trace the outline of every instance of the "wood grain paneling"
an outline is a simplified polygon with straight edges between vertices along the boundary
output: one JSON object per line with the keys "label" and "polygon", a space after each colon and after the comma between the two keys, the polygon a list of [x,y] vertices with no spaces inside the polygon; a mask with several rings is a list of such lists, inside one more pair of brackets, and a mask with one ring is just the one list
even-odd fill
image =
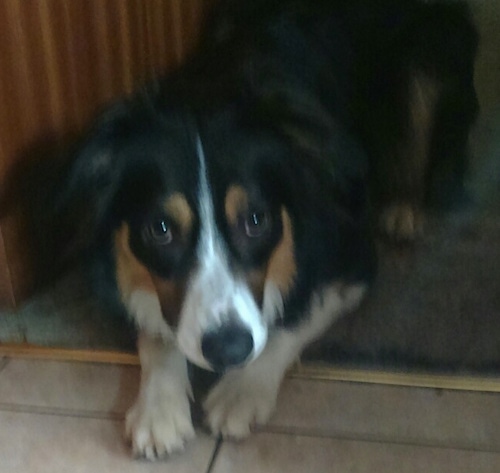
{"label": "wood grain paneling", "polygon": [[[139,84],[177,64],[195,43],[200,22],[211,1],[207,0],[1,0],[0,5],[0,191],[12,185],[12,169],[24,161],[49,159],[46,149],[55,150],[83,128],[103,104],[118,96],[129,93]],[[31,257],[20,227],[21,215],[4,215],[0,222],[2,226],[6,253],[15,297],[20,298],[32,284]]]}
{"label": "wood grain paneling", "polygon": [[0,228],[0,302],[1,300],[5,306],[12,307],[14,304],[14,297],[10,278],[10,274],[8,268],[3,238]]}

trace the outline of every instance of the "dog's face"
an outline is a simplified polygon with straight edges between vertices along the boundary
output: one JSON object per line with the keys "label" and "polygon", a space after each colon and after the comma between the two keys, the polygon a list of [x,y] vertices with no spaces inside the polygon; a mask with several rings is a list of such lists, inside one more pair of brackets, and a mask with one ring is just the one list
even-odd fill
{"label": "dog's face", "polygon": [[[258,167],[264,156],[248,156],[251,143],[245,143],[232,149],[217,147],[217,156],[224,156],[223,160],[209,159],[200,137],[196,136],[195,142],[198,185],[191,212],[197,221],[192,260],[179,313],[177,339],[180,347],[190,360],[203,367],[222,369],[247,362],[259,355],[266,343],[268,327],[281,312],[283,298],[292,284],[295,273],[293,233],[289,210],[258,180]],[[242,152],[247,154],[244,160],[248,165],[241,168],[239,174],[225,164],[241,159]],[[256,154],[272,150],[253,149]]]}
{"label": "dog's face", "polygon": [[[256,113],[234,107],[198,115],[195,127],[192,114],[139,101],[119,105],[99,122],[84,144],[70,171],[65,200],[71,213],[77,215],[79,230],[85,244],[106,248],[111,255],[112,274],[121,301],[141,329],[154,336],[172,337],[189,360],[201,367],[221,371],[250,362],[260,354],[266,344],[269,329],[281,319],[288,300],[295,293],[295,300],[305,304],[317,286],[338,276],[343,257],[339,239],[341,215],[336,192],[350,171],[332,165],[332,157],[346,152],[350,169],[360,169],[352,163],[358,155],[340,139],[338,131],[326,125],[320,112],[314,119],[314,106],[308,106],[302,116],[294,106],[279,106],[277,115],[273,117],[260,101],[252,108]],[[83,217],[73,209],[84,208]]]}
{"label": "dog's face", "polygon": [[116,285],[123,303],[142,329],[164,336],[166,324],[183,352],[190,361],[204,368],[222,370],[249,362],[260,354],[266,343],[269,327],[281,317],[284,300],[292,289],[296,275],[294,218],[291,199],[293,182],[287,162],[291,149],[281,137],[259,128],[237,126],[235,116],[212,117],[195,128],[187,125],[185,117],[173,112],[159,116],[152,112],[136,113],[125,108],[105,118],[91,135],[71,171],[72,192],[84,203],[88,216],[81,228],[92,240],[110,242]]}

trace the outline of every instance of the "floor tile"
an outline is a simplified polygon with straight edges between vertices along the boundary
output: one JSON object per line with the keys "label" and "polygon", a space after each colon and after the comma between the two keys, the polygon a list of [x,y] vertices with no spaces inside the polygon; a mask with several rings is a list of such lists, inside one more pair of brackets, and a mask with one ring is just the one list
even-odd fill
{"label": "floor tile", "polygon": [[0,412],[0,472],[5,473],[149,473],[155,472],[170,473],[204,473],[208,468],[215,446],[215,440],[202,436],[189,445],[184,453],[167,460],[155,463],[133,460],[130,456],[121,436],[122,422],[105,419],[95,419],[33,414],[28,413]]}
{"label": "floor tile", "polygon": [[11,404],[17,406],[32,406],[49,409],[51,408],[106,413],[121,415],[132,405],[138,389],[139,381],[139,367],[71,362],[62,362],[42,360],[33,360],[11,359],[0,375],[0,404]]}
{"label": "floor tile", "polygon": [[330,436],[373,438],[430,444],[500,451],[500,394],[447,391],[352,383],[313,381],[290,379],[284,383],[278,401],[278,408],[269,425],[268,429],[283,429],[297,433],[309,433]]}
{"label": "floor tile", "polygon": [[227,443],[223,444],[213,468],[212,473],[275,473],[279,472],[294,473],[342,473],[346,472],[365,473],[472,473],[495,473],[500,471],[500,454],[416,446],[354,441],[323,438],[260,433],[240,444]]}

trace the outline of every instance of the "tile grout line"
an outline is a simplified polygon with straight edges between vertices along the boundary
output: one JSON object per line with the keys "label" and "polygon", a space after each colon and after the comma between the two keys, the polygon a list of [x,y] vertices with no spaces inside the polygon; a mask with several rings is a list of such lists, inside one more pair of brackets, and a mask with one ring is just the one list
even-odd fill
{"label": "tile grout line", "polygon": [[357,435],[344,432],[316,432],[312,430],[281,427],[264,427],[255,431],[255,434],[263,434],[280,435],[327,439],[351,441],[372,443],[389,444],[412,447],[431,448],[446,450],[456,450],[483,453],[500,454],[500,447],[494,447],[488,448],[483,445],[465,444],[445,444],[438,441],[434,442],[415,439],[410,439],[402,440],[394,438],[374,435]]}
{"label": "tile grout line", "polygon": [[[315,438],[385,444],[391,444],[401,446],[466,451],[481,453],[500,454],[500,448],[490,448],[479,445],[467,444],[445,444],[438,442],[424,441],[416,439],[403,440],[387,437],[372,435],[355,435],[344,432],[320,432],[309,429],[291,428],[276,426],[258,428],[254,434],[264,434],[294,436],[310,438]],[[66,409],[4,403],[0,403],[0,412],[8,412],[84,419],[105,420],[117,422],[124,420],[124,414],[100,411],[83,411]],[[222,437],[218,437],[214,450],[207,468],[206,473],[212,473],[219,453],[224,442]],[[0,371],[4,368],[8,360],[0,360]]]}
{"label": "tile grout line", "polygon": [[120,421],[124,419],[124,414],[114,412],[77,410],[52,407],[47,407],[28,405],[22,405],[10,403],[4,403],[0,402],[0,412],[10,412],[30,414],[51,416],[60,417],[83,418],[90,419],[103,420]]}

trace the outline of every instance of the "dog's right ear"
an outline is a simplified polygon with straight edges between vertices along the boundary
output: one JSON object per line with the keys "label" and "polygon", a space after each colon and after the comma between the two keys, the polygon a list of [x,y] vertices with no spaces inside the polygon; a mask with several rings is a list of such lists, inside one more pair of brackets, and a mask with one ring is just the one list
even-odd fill
{"label": "dog's right ear", "polygon": [[92,246],[99,237],[107,218],[121,179],[123,164],[118,157],[118,150],[132,125],[130,105],[125,101],[114,105],[103,113],[70,154],[63,167],[54,190],[51,207],[54,221],[57,227],[62,233],[58,239],[64,239],[58,244],[62,245],[62,259],[70,258],[75,254]]}

